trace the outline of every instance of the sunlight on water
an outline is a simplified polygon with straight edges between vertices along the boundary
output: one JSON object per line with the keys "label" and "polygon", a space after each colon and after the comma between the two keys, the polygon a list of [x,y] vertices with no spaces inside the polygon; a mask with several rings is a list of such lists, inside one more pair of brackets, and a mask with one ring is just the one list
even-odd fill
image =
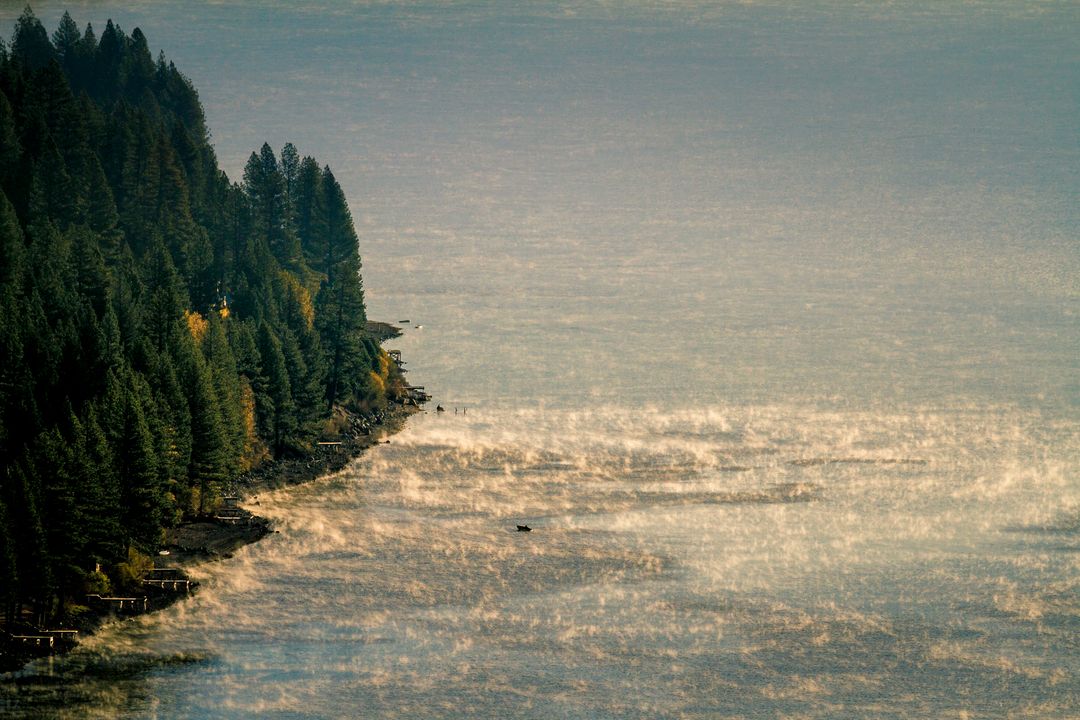
{"label": "sunlight on water", "polygon": [[[69,657],[39,664],[0,690],[0,713],[15,717],[936,718],[1075,718],[1080,711],[1080,276],[1076,78],[1080,19],[1074,3],[536,2],[512,11],[493,3],[78,3],[76,21],[140,26],[199,87],[219,156],[233,178],[263,139],[332,160],[358,223],[370,317],[411,320],[394,346],[447,413],[415,415],[404,430],[335,477],[257,498],[279,532],[223,562],[200,567],[201,593],[160,614],[109,627]],[[54,28],[62,6],[45,0],[34,8]],[[9,27],[21,9],[0,8]]]}
{"label": "sunlight on water", "polygon": [[856,413],[774,406],[689,408],[669,415],[610,407],[589,411],[476,411],[466,416],[420,415],[402,433],[335,477],[258,498],[281,532],[223,562],[201,567],[201,594],[164,613],[116,626],[94,639],[70,661],[109,669],[125,682],[95,703],[148,710],[148,697],[177,715],[244,717],[257,712],[322,718],[354,708],[379,717],[442,716],[715,717],[753,707],[770,716],[927,715],[941,712],[993,718],[1002,704],[1031,717],[1065,716],[1076,700],[1075,639],[1080,623],[1080,490],[1072,477],[1080,448],[1071,428],[1006,409]]}

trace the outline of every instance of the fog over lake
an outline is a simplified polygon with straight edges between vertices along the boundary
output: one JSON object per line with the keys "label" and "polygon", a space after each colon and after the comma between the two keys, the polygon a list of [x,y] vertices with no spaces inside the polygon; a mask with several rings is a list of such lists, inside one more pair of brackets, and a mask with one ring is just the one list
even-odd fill
{"label": "fog over lake", "polygon": [[[34,2],[33,9],[51,32],[66,8],[80,25],[138,27],[198,88],[220,162],[234,181],[264,141],[328,161],[349,199],[360,240],[369,317],[401,324],[409,378],[435,397],[400,433],[334,477],[259,498],[280,533],[199,571],[201,593],[169,610],[106,628],[72,655],[31,666],[20,700],[3,688],[0,714],[15,717],[936,718],[1077,717],[1080,699],[1080,4],[1061,2],[259,2]],[[24,3],[0,4],[0,21],[10,30]]]}

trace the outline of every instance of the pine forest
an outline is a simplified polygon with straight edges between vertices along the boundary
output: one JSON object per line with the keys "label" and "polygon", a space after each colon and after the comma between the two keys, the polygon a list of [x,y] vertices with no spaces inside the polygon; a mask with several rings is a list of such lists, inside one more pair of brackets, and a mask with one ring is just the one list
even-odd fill
{"label": "pine forest", "polygon": [[39,618],[58,617],[88,591],[122,583],[161,546],[165,528],[214,511],[229,480],[271,459],[304,455],[332,423],[334,407],[378,413],[402,387],[400,372],[367,329],[358,240],[343,191],[330,169],[288,143],[278,153],[267,144],[251,154],[239,183],[219,169],[196,89],[163,54],[154,55],[139,28],[127,33],[111,21],[98,32],[66,15],[51,35],[28,7],[0,52],[0,541],[0,603],[8,620],[21,607],[33,607]]}

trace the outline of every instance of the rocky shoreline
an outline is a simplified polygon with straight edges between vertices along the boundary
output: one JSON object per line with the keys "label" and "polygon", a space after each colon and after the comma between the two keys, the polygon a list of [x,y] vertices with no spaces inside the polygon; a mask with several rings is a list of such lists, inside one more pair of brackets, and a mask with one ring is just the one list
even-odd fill
{"label": "rocky shoreline", "polygon": [[[392,403],[385,412],[366,417],[338,408],[334,412],[340,415],[345,428],[332,442],[339,444],[318,444],[311,453],[302,457],[270,461],[238,477],[230,486],[227,494],[240,502],[255,497],[260,492],[305,483],[340,470],[369,447],[386,441],[386,437],[400,431],[407,417],[419,411],[419,406]],[[167,531],[164,548],[169,554],[156,559],[156,566],[188,566],[229,557],[237,549],[260,539],[273,531],[270,521],[240,506],[228,509],[228,516],[209,517],[180,525]]]}
{"label": "rocky shoreline", "polygon": [[[404,404],[391,403],[385,412],[363,415],[340,408],[334,411],[341,433],[315,446],[310,453],[299,457],[269,461],[235,479],[226,489],[231,505],[216,515],[196,519],[167,530],[162,552],[154,561],[153,575],[167,572],[172,579],[163,581],[160,588],[148,588],[145,596],[123,599],[135,601],[127,605],[115,602],[121,598],[88,598],[91,611],[83,615],[75,628],[80,634],[91,634],[108,619],[152,612],[166,607],[194,592],[198,583],[188,583],[184,569],[204,563],[230,558],[235,551],[274,532],[270,521],[239,505],[244,501],[256,497],[259,492],[305,483],[340,470],[370,447],[387,441],[386,437],[399,431],[408,417],[422,409],[415,401]],[[16,644],[10,636],[5,643],[0,643],[0,673],[12,673],[37,657],[67,652],[78,644],[70,634],[47,640],[47,647],[37,644]]]}

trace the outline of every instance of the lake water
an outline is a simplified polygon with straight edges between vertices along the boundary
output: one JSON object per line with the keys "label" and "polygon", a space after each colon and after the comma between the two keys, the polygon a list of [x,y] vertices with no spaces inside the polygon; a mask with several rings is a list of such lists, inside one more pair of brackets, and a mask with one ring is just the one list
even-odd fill
{"label": "lake water", "polygon": [[[571,718],[1074,718],[1080,714],[1080,5],[1059,2],[704,2],[192,3],[35,2],[50,31],[66,6],[80,24],[139,26],[199,88],[220,160],[233,179],[264,139],[329,161],[353,204],[372,318],[411,321],[395,346],[446,413],[413,416],[406,429],[335,477],[258,498],[280,533],[200,571],[202,592],[165,612],[107,628],[71,656],[37,664],[18,682],[0,683],[0,715],[13,717],[288,718],[356,717]],[[8,29],[23,3],[0,5]]]}

